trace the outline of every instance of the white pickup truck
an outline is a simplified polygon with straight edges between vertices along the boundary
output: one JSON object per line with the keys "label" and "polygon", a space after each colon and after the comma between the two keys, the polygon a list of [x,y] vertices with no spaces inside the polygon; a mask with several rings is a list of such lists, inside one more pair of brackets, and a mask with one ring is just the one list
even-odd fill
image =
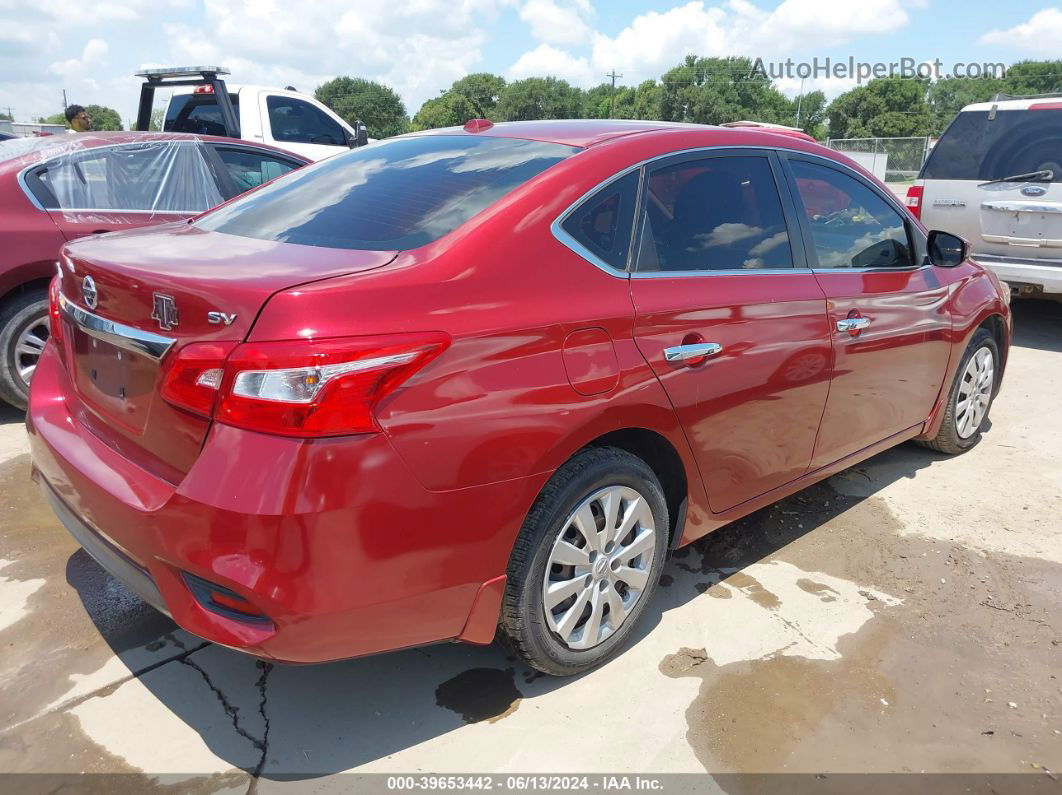
{"label": "white pickup truck", "polygon": [[[219,76],[228,73],[224,68],[204,66],[147,70],[136,75],[144,78],[137,129],[147,129],[155,89],[172,88],[173,92],[166,106],[161,129],[167,132],[184,132],[234,137],[273,145],[314,160],[319,160],[368,142],[365,126],[358,121],[353,127],[319,101],[290,87],[282,89],[267,86],[226,84]],[[149,110],[144,118],[145,103]]]}

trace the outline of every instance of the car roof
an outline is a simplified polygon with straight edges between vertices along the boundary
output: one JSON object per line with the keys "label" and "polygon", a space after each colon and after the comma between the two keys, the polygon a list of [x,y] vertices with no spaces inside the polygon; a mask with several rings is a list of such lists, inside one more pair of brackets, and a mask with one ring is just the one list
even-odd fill
{"label": "car roof", "polygon": [[711,146],[714,139],[725,139],[729,145],[768,146],[786,147],[794,140],[805,140],[810,143],[816,143],[812,137],[795,131],[765,127],[730,127],[674,122],[627,120],[592,120],[519,121],[495,123],[488,128],[451,127],[421,131],[411,135],[472,135],[526,139],[584,148],[623,137],[648,133],[700,134],[703,140],[702,146]]}
{"label": "car roof", "polygon": [[965,106],[961,112],[990,111],[994,108],[998,110],[1026,110],[1035,107],[1043,107],[1053,109],[1062,109],[1062,96],[1045,96],[1037,98],[999,99],[1001,100],[975,103]]}
{"label": "car roof", "polygon": [[145,142],[188,141],[199,141],[247,146],[273,151],[306,164],[312,161],[298,154],[262,143],[218,136],[185,133],[130,131],[100,131],[75,134],[68,133],[20,140],[34,141],[24,151],[10,158],[4,158],[4,150],[0,148],[0,172],[23,168],[33,163],[49,159],[63,153],[77,150]]}

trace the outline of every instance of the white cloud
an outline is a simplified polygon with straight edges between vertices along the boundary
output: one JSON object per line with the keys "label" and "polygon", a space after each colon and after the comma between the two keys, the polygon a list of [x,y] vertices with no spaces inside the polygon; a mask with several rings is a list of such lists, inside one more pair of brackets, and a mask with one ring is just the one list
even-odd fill
{"label": "white cloud", "polygon": [[98,82],[90,75],[106,64],[109,48],[107,42],[99,38],[92,38],[85,45],[80,58],[74,58],[52,63],[49,68],[50,72],[60,77],[67,88],[97,90]]}
{"label": "white cloud", "polygon": [[520,10],[519,16],[530,28],[531,34],[536,40],[549,44],[571,45],[584,43],[592,37],[592,31],[586,21],[592,10],[587,0],[578,0],[568,3],[551,0],[528,0]]}
{"label": "white cloud", "polygon": [[659,76],[663,71],[680,63],[684,55],[715,56],[741,55],[783,58],[835,46],[862,35],[892,33],[910,24],[909,8],[925,6],[926,0],[823,0],[786,0],[769,12],[749,0],[729,0],[724,4],[711,4],[701,0],[694,0],[663,11],[651,11],[638,15],[613,37],[595,31],[589,57],[581,57],[553,48],[536,47],[520,56],[509,71],[526,74],[532,65],[543,68],[538,74],[585,76],[579,84],[587,86],[602,82],[598,75],[616,69],[624,74],[624,82],[631,84]]}
{"label": "white cloud", "polygon": [[980,39],[980,43],[1007,47],[1029,52],[1056,55],[1059,49],[1059,42],[1062,42],[1062,8],[1046,8],[1036,13],[1026,22],[1007,29],[995,29],[984,34]]}
{"label": "white cloud", "polygon": [[603,81],[603,71],[599,77],[592,68],[588,59],[573,56],[548,44],[542,44],[534,49],[524,53],[510,68],[506,75],[509,80],[516,80],[534,76],[553,76],[581,86],[589,86]]}

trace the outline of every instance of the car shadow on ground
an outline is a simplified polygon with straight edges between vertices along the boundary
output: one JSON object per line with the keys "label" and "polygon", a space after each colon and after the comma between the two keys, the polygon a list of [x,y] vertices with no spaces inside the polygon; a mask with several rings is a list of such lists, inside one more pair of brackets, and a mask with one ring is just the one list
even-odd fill
{"label": "car shadow on ground", "polygon": [[[554,679],[532,671],[499,643],[486,647],[446,644],[315,666],[264,665],[243,654],[212,645],[199,649],[201,642],[181,632],[167,631],[168,619],[149,613],[138,619],[151,625],[116,627],[107,615],[108,601],[96,596],[117,586],[105,572],[79,551],[71,559],[67,575],[94,623],[119,658],[136,654],[130,640],[170,643],[179,659],[145,673],[138,679],[162,704],[196,733],[214,754],[235,767],[273,779],[303,779],[336,773],[379,760],[472,723],[499,720],[528,701],[573,684],[577,679]],[[944,457],[920,447],[905,444],[834,477],[866,480],[858,498],[839,493],[828,480],[746,517],[673,554],[665,567],[660,587],[625,652],[609,665],[623,666],[623,657],[647,638],[668,611],[683,608],[715,586],[825,524],[896,480],[909,477]],[[216,709],[204,709],[204,684],[217,695]],[[873,475],[863,468],[873,463]]]}
{"label": "car shadow on ground", "polygon": [[1021,299],[1013,301],[1012,310],[1014,331],[1012,343],[1017,346],[1053,352],[1062,352],[1062,301]]}
{"label": "car shadow on ground", "polygon": [[[484,647],[446,644],[315,666],[268,665],[231,650],[201,643],[153,612],[131,614],[118,627],[108,616],[108,601],[97,596],[118,586],[81,551],[72,556],[66,574],[92,620],[117,656],[130,664],[139,644],[170,644],[174,659],[141,674],[138,681],[225,763],[269,779],[308,779],[386,760],[389,756],[471,724],[495,721],[560,688],[573,687],[584,677],[606,676],[649,637],[668,611],[686,608],[717,585],[824,525],[899,480],[909,478],[946,457],[912,444],[901,445],[727,526],[673,555],[666,564],[656,596],[624,652],[602,670],[571,679],[556,679],[533,672],[500,644]],[[1062,352],[1062,303],[1020,302],[1015,311],[1015,344]]]}

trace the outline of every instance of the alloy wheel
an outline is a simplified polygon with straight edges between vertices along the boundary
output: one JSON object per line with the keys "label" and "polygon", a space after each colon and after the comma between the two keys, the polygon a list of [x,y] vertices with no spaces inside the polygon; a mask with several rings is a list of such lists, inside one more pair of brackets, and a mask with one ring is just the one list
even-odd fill
{"label": "alloy wheel", "polygon": [[647,589],[656,547],[656,525],[649,503],[637,490],[623,486],[610,486],[599,490],[582,501],[567,519],[551,550],[543,582],[543,605],[548,627],[570,648],[576,650],[590,649],[604,641],[620,628]]}
{"label": "alloy wheel", "polygon": [[48,316],[46,315],[36,319],[22,331],[16,341],[14,351],[14,358],[15,368],[22,382],[28,387],[49,336]]}
{"label": "alloy wheel", "polygon": [[956,397],[955,417],[956,431],[960,438],[966,439],[972,436],[981,425],[990,404],[994,380],[994,359],[992,351],[986,347],[980,347],[969,360],[961,378]]}

